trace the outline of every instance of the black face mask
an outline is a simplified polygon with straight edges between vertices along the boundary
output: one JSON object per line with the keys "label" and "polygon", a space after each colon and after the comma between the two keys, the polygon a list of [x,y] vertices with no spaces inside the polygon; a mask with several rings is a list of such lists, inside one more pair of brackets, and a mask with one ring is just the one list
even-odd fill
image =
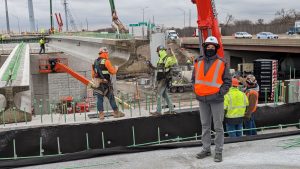
{"label": "black face mask", "polygon": [[217,54],[217,50],[213,49],[205,49],[204,53],[205,51],[205,56],[210,57],[215,56]]}

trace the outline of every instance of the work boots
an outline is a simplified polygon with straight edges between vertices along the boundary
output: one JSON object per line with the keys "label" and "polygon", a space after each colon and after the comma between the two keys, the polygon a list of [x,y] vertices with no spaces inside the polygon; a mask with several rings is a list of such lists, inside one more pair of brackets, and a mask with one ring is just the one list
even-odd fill
{"label": "work boots", "polygon": [[100,121],[104,120],[105,117],[104,112],[99,112],[99,117]]}
{"label": "work boots", "polygon": [[118,110],[115,111],[111,114],[115,117],[113,118],[120,118],[125,116],[125,114]]}
{"label": "work boots", "polygon": [[202,159],[206,157],[211,156],[211,153],[212,152],[203,150],[195,156],[197,157],[195,158]]}
{"label": "work boots", "polygon": [[105,119],[105,115],[104,112],[99,112],[99,117],[100,121],[103,121]]}
{"label": "work boots", "polygon": [[217,162],[222,162],[222,153],[215,153],[214,161]]}

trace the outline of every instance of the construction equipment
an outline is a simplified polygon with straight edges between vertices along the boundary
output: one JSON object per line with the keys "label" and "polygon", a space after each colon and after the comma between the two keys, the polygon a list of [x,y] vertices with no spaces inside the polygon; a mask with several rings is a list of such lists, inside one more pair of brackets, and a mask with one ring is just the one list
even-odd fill
{"label": "construction equipment", "polygon": [[65,96],[67,97],[62,97],[61,101],[58,105],[56,111],[56,112],[64,114],[80,113],[87,112],[91,111],[89,109],[90,106],[88,102],[74,102],[74,101],[73,97],[69,96]]}
{"label": "construction equipment", "polygon": [[[95,91],[99,90],[93,87],[96,85],[91,81],[89,80],[85,77],[73,70],[69,67],[67,65],[68,63],[66,58],[49,58],[47,59],[40,59],[39,62],[39,72],[42,73],[67,73],[75,78],[81,82],[89,88],[91,88]],[[124,105],[124,108],[130,108],[130,105],[119,98],[115,96],[116,101]],[[102,92],[97,92],[100,93]]]}
{"label": "construction equipment", "polygon": [[121,32],[122,33],[128,33],[128,30],[119,19],[116,11],[114,0],[109,0],[111,8],[112,20],[112,24],[113,28],[115,28],[116,29],[118,34]]}
{"label": "construction equipment", "polygon": [[59,14],[58,12],[58,16],[57,13],[55,13],[56,18],[58,26],[58,32],[61,32],[62,31],[63,23],[61,16],[60,12]]}
{"label": "construction equipment", "polygon": [[72,14],[69,6],[68,5],[67,0],[64,0],[63,3],[64,4],[65,16],[66,29],[67,33],[69,30],[69,25],[68,27],[69,22],[71,26],[73,30],[73,31],[77,32],[78,28],[77,30],[77,24],[76,24]]}
{"label": "construction equipment", "polygon": [[203,49],[202,45],[205,39],[210,36],[215,36],[218,40],[220,47],[219,51],[218,49],[218,54],[220,57],[224,57],[224,50],[221,38],[221,35],[217,18],[217,13],[216,9],[215,2],[214,0],[190,0],[193,2],[192,3],[196,4],[198,13],[198,22],[197,20],[198,25],[200,50],[200,53],[203,57]]}
{"label": "construction equipment", "polygon": [[178,93],[182,93],[187,89],[192,89],[192,85],[193,85],[191,81],[192,74],[192,70],[190,68],[189,70],[187,66],[179,66],[177,67],[173,67],[170,72],[170,77],[169,84],[170,92],[175,93],[180,92]]}

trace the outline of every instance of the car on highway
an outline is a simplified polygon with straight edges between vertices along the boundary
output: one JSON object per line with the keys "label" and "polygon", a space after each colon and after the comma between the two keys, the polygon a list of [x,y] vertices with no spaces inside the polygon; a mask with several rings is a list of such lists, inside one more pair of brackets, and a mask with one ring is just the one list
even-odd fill
{"label": "car on highway", "polygon": [[234,35],[235,38],[237,39],[244,38],[248,39],[252,39],[252,35],[246,32],[236,32]]}
{"label": "car on highway", "polygon": [[256,35],[257,37],[257,39],[278,39],[279,38],[278,35],[274,34],[270,32],[261,32]]}

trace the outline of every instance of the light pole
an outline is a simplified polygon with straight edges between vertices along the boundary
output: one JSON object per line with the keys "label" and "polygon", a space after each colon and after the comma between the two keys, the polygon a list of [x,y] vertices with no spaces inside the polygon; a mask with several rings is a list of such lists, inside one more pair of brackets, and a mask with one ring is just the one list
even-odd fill
{"label": "light pole", "polygon": [[88,20],[86,17],[86,30],[87,32],[89,28],[87,27],[89,27]]}
{"label": "light pole", "polygon": [[142,32],[142,36],[144,40],[144,19],[145,21],[144,17],[145,9],[149,8],[148,7],[144,7],[143,9],[142,7],[143,15],[143,21]]}
{"label": "light pole", "polygon": [[185,28],[185,24],[186,20],[185,16],[186,16],[185,10],[184,10],[180,8],[177,9],[181,11],[182,11],[184,15],[184,27],[182,28]]}

